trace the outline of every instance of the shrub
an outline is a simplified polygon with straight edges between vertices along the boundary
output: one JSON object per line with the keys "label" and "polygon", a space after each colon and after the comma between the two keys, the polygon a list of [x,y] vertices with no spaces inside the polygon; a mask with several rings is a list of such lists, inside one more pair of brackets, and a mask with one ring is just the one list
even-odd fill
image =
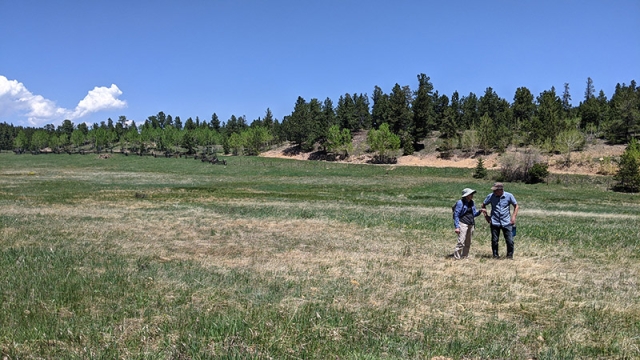
{"label": "shrub", "polygon": [[535,163],[528,172],[528,176],[527,183],[539,183],[544,182],[549,173],[548,169],[548,165],[544,163]]}
{"label": "shrub", "polygon": [[[529,150],[525,153],[505,154],[501,159],[501,171],[499,180],[512,182],[513,181],[521,181],[529,183],[536,182],[547,177],[548,176],[547,165],[541,161],[539,153],[537,151]],[[536,177],[534,182],[533,180],[531,171],[532,169]]]}
{"label": "shrub", "polygon": [[616,173],[617,171],[617,167],[614,160],[613,162],[611,158],[612,157],[604,157],[599,159],[599,167],[597,173],[597,174],[604,175],[612,175]]}
{"label": "shrub", "polygon": [[453,157],[453,151],[455,147],[456,139],[452,138],[447,138],[443,139],[438,139],[438,151],[440,152],[439,157],[443,159],[449,159]]}

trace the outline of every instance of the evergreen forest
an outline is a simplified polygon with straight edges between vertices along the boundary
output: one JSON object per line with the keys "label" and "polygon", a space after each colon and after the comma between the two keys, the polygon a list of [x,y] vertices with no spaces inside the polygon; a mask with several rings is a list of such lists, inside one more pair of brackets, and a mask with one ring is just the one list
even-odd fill
{"label": "evergreen forest", "polygon": [[[45,149],[52,152],[107,151],[133,152],[141,154],[156,150],[168,154],[195,154],[199,151],[222,151],[226,154],[241,155],[256,155],[274,145],[290,142],[301,151],[321,150],[347,156],[352,135],[363,130],[385,130],[374,135],[381,141],[380,155],[390,146],[396,146],[405,156],[421,149],[421,142],[428,137],[438,137],[440,152],[455,149],[474,152],[502,152],[509,146],[537,146],[550,152],[566,149],[579,150],[587,138],[601,138],[612,144],[625,144],[640,137],[640,89],[634,79],[628,84],[618,84],[609,99],[602,90],[596,92],[592,79],[588,77],[580,105],[573,106],[568,82],[560,92],[553,87],[536,95],[525,87],[517,88],[511,101],[500,96],[489,86],[482,95],[439,94],[426,74],[418,74],[416,88],[396,84],[389,93],[375,85],[371,97],[365,93],[344,93],[337,101],[297,98],[291,113],[278,121],[268,107],[264,116],[248,122],[245,116],[233,115],[223,123],[214,111],[209,120],[188,118],[184,120],[161,111],[140,122],[121,116],[116,120],[109,119],[92,125],[65,120],[57,127],[51,124],[38,128],[17,126],[0,122],[0,150],[13,150],[18,153],[29,151],[37,154]],[[383,137],[388,131],[391,141]]]}

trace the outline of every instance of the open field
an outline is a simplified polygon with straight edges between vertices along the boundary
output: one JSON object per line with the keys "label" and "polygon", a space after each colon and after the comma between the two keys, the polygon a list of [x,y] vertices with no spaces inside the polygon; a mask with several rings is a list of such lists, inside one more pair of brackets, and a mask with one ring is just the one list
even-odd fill
{"label": "open field", "polygon": [[[227,167],[183,159],[121,156],[99,159],[97,155],[17,155],[2,153],[0,159],[0,351],[3,358],[134,358],[387,359],[478,358],[505,359],[640,358],[640,196],[606,191],[611,178],[567,175],[544,185],[507,184],[506,190],[514,194],[521,206],[514,260],[492,260],[488,226],[479,222],[469,260],[455,261],[448,258],[455,244],[450,207],[464,186],[478,189],[477,202],[490,192],[491,180],[473,180],[470,169],[362,165],[232,156]],[[501,238],[501,255],[506,250]]]}

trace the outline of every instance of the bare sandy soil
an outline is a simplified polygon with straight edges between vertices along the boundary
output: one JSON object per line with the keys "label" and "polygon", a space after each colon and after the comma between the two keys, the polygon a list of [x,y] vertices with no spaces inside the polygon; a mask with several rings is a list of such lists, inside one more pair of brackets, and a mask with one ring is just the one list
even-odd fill
{"label": "bare sandy soil", "polygon": [[[543,155],[542,159],[549,165],[549,172],[563,174],[611,175],[618,169],[612,159],[618,157],[624,152],[625,145],[607,145],[602,142],[597,142],[593,144],[588,144],[583,151],[570,153],[570,166],[565,165],[566,155],[557,154],[553,155]],[[440,157],[439,152],[428,152],[422,151],[412,155],[398,157],[397,165],[406,166],[445,167],[476,168],[478,156],[466,156],[462,153],[453,155],[450,159],[444,159]],[[262,153],[260,156],[266,157],[283,158],[302,160],[309,160],[315,153],[309,152],[290,153],[288,145]],[[486,155],[481,155],[485,168],[490,169],[500,168],[500,157],[505,155],[493,153]],[[368,154],[351,156],[340,163],[366,163],[370,161],[372,156]],[[523,148],[511,148],[506,152],[524,152]]]}

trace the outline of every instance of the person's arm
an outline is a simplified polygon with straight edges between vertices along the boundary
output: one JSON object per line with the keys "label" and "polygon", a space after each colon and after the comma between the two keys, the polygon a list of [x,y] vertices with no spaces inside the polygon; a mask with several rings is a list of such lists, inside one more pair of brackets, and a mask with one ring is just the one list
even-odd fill
{"label": "person's arm", "polygon": [[514,209],[513,213],[511,217],[511,225],[515,225],[516,223],[516,219],[519,208],[519,206],[516,202],[514,205]]}
{"label": "person's arm", "polygon": [[475,204],[474,202],[474,205],[472,207],[474,217],[476,217],[483,213],[483,211],[479,210],[476,209]]}
{"label": "person's arm", "polygon": [[481,208],[481,212],[484,213],[485,220],[489,223],[491,223],[491,220],[486,208],[486,206],[489,202],[491,197],[491,194],[487,196],[483,202]]}
{"label": "person's arm", "polygon": [[453,217],[455,232],[457,234],[461,233],[460,232],[459,220],[460,212],[463,206],[462,201],[461,202],[460,200],[456,202],[455,207],[453,213]]}

